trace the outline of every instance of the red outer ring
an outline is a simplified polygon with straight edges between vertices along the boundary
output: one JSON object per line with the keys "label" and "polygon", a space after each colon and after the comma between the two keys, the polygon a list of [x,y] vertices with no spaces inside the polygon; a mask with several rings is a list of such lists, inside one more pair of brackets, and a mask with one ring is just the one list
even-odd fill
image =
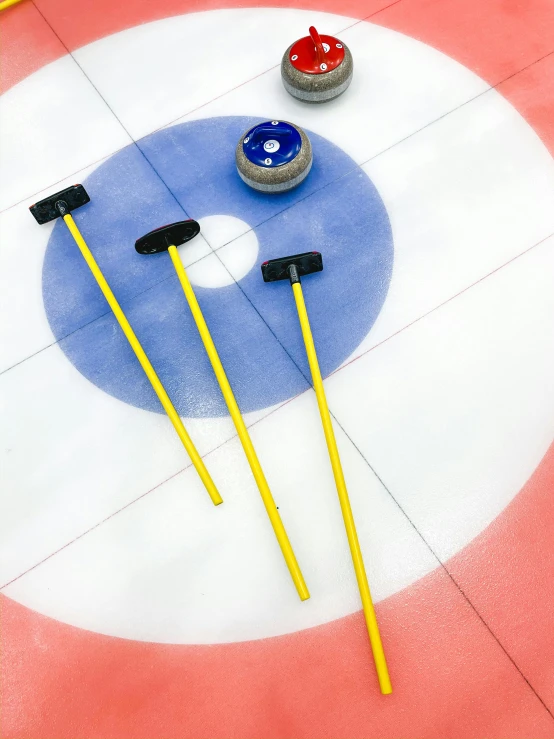
{"label": "red outer ring", "polygon": [[326,35],[321,35],[321,42],[329,46],[329,51],[325,51],[325,59],[326,69],[321,69],[313,40],[310,36],[304,37],[295,42],[291,48],[289,54],[289,60],[293,67],[299,71],[309,74],[323,74],[336,68],[342,63],[345,54],[342,42],[338,39],[334,37]]}

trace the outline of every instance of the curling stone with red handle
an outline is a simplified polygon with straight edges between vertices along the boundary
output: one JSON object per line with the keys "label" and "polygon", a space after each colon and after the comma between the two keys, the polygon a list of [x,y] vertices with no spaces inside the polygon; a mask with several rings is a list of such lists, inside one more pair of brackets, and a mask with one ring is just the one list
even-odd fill
{"label": "curling stone with red handle", "polygon": [[300,39],[291,45],[284,54],[281,66],[282,81],[286,90],[297,99],[313,103],[323,103],[338,97],[347,89],[351,82],[353,74],[353,61],[351,53],[347,46],[337,38],[326,35],[320,35],[312,25],[309,30],[310,35]]}

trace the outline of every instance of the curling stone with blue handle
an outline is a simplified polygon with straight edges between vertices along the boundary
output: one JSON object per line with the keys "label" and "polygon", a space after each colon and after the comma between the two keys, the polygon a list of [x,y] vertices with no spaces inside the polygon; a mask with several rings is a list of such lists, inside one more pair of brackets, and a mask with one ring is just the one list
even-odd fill
{"label": "curling stone with blue handle", "polygon": [[300,39],[289,47],[282,58],[281,75],[285,89],[294,97],[303,101],[313,103],[322,103],[334,99],[343,93],[351,83],[353,72],[353,59],[350,51],[344,43],[332,36],[320,35],[312,25],[309,30],[310,35]]}
{"label": "curling stone with blue handle", "polygon": [[274,120],[261,123],[248,130],[239,140],[236,150],[236,164],[239,175],[245,183],[256,190],[268,193],[282,193],[299,185],[307,176],[312,165],[312,149],[309,139],[302,129],[288,122]]}

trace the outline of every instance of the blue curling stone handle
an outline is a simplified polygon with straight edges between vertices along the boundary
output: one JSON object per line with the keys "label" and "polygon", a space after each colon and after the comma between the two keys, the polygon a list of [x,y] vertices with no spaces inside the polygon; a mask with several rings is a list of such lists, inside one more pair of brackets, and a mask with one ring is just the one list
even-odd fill
{"label": "blue curling stone handle", "polygon": [[251,128],[243,138],[243,152],[247,159],[254,164],[267,168],[278,167],[291,161],[299,154],[302,144],[302,140],[300,134],[296,128],[288,123],[277,121],[267,121]]}

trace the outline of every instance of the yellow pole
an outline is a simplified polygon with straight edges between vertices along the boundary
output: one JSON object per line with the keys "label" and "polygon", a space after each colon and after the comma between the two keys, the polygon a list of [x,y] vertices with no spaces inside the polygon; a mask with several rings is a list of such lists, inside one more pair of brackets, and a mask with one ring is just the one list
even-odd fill
{"label": "yellow pole", "polygon": [[162,405],[173,425],[203,483],[214,505],[219,505],[223,501],[202,460],[171,401],[126,317],[74,221],[70,214],[65,214],[63,218],[101,290],[139,361]]}
{"label": "yellow pole", "polygon": [[3,0],[0,4],[0,11],[4,10],[22,1],[20,0]]}
{"label": "yellow pole", "polygon": [[285,560],[288,568],[301,600],[306,600],[310,597],[309,592],[267,482],[233,393],[192,287],[180,258],[177,248],[171,244],[168,250],[189,306],[223,395],[262,498],[266,510]]}
{"label": "yellow pole", "polygon": [[363,607],[368,632],[380,687],[383,694],[392,694],[392,688],[376,617],[353,516],[337,446],[318,362],[301,286],[300,282],[294,282],[292,286],[311,373],[336,485],[345,527]]}

